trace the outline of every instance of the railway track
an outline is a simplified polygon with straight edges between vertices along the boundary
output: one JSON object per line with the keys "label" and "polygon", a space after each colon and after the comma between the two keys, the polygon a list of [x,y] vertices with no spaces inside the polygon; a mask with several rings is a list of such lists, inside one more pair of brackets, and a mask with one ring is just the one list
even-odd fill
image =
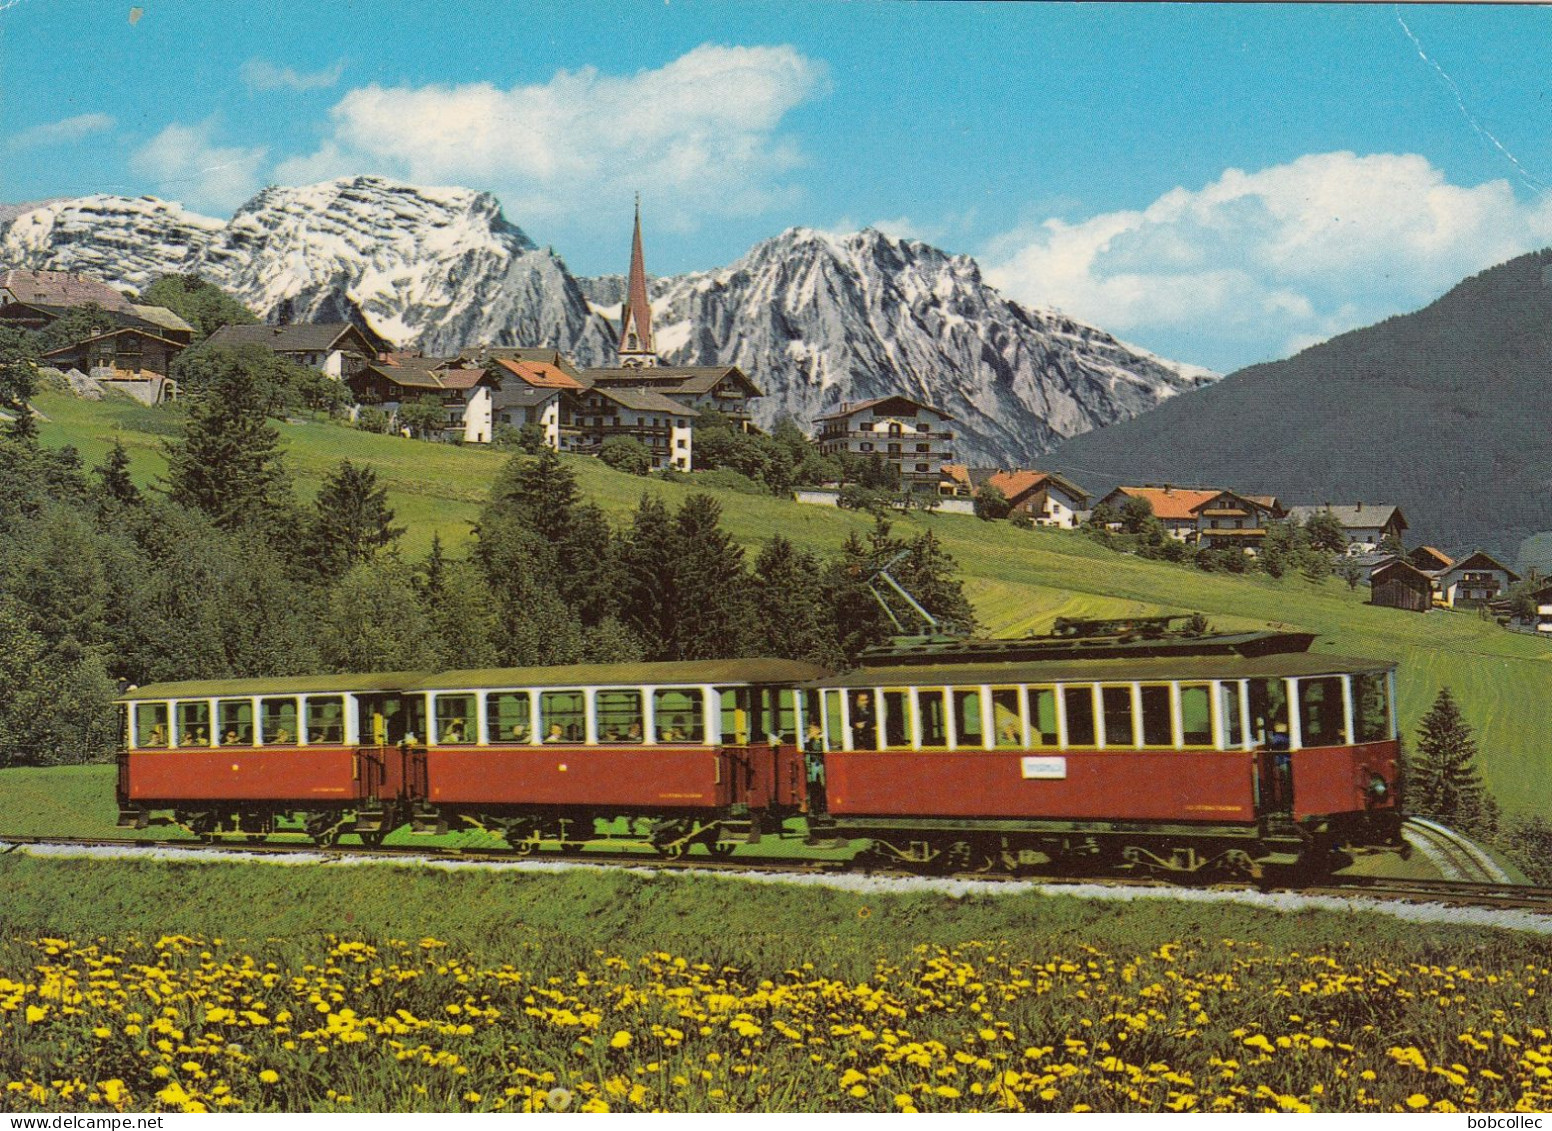
{"label": "railway track", "polygon": [[[770,877],[862,875],[884,879],[924,879],[922,872],[884,867],[856,870],[847,860],[760,856],[729,858],[696,855],[667,858],[642,851],[598,850],[520,854],[505,849],[419,845],[341,846],[320,847],[310,843],[169,840],[159,839],[0,836],[0,854],[28,848],[122,851],[126,858],[153,852],[241,858],[298,856],[341,862],[376,860],[439,865],[575,865]],[[1511,883],[1495,865],[1499,879],[1417,879],[1364,876],[1333,876],[1305,885],[1272,885],[1242,880],[1190,886],[1155,877],[1133,876],[982,872],[936,874],[933,880],[1035,884],[1048,891],[1074,886],[1169,890],[1271,891],[1291,894],[1522,911],[1552,915],[1552,888]],[[1482,851],[1444,827],[1430,823],[1417,833],[1440,851],[1448,844],[1458,868],[1470,861],[1479,875],[1485,868]]]}

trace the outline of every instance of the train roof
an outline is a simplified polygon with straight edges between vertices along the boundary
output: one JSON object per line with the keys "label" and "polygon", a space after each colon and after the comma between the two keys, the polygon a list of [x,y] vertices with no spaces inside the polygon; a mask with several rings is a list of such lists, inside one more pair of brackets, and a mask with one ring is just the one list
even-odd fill
{"label": "train roof", "polygon": [[432,673],[422,671],[352,674],[325,674],[203,680],[151,683],[128,689],[118,697],[120,702],[234,696],[335,693],[377,691],[387,692],[411,690]]}
{"label": "train roof", "polygon": [[428,675],[415,689],[440,690],[492,687],[557,687],[600,686],[799,683],[821,678],[828,670],[803,661],[769,658],[561,665],[451,671]]}
{"label": "train roof", "polygon": [[470,689],[474,688],[797,683],[818,679],[826,674],[825,668],[799,661],[766,658],[695,661],[614,663],[479,669],[440,672],[418,671],[379,673],[287,676],[152,683],[129,689],[118,698],[120,702],[238,696]]}
{"label": "train roof", "polygon": [[1064,658],[1057,660],[927,664],[918,663],[865,666],[843,674],[815,680],[810,687],[865,687],[1127,681],[1155,681],[1293,677],[1371,671],[1388,671],[1397,665],[1392,661],[1300,652],[1288,652],[1246,656],[1230,654],[1208,655],[1149,655],[1098,659]]}

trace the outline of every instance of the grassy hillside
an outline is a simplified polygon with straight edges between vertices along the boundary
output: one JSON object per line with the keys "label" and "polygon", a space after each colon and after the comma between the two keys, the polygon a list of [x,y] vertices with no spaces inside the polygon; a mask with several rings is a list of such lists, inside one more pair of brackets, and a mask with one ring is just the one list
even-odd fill
{"label": "grassy hillside", "polygon": [[[901,534],[932,529],[963,567],[967,589],[985,628],[1002,637],[1045,630],[1057,616],[1204,612],[1217,627],[1294,626],[1318,633],[1317,650],[1400,661],[1402,722],[1409,735],[1441,686],[1451,686],[1478,732],[1487,782],[1507,809],[1530,812],[1544,808],[1540,781],[1552,760],[1552,737],[1543,723],[1541,705],[1552,699],[1552,650],[1542,641],[1507,633],[1469,613],[1437,611],[1421,615],[1367,606],[1365,590],[1351,591],[1339,579],[1313,584],[1301,578],[1225,577],[1111,552],[1071,532],[1025,531],[964,516],[910,515],[897,520]],[[323,423],[282,426],[299,490],[307,495],[340,458],[370,463],[389,488],[400,523],[411,527],[402,544],[406,555],[422,554],[437,531],[452,552],[463,545],[488,483],[504,457],[487,451],[375,436]],[[89,464],[96,463],[118,437],[130,451],[138,480],[148,484],[164,471],[160,442],[178,429],[176,413],[117,402],[92,403],[46,394],[37,405],[50,418],[42,429],[45,444],[75,444]],[[867,531],[872,521],[864,516],[727,491],[713,491],[723,505],[726,526],[751,549],[778,531],[803,546],[832,552],[851,531]],[[616,518],[623,518],[646,491],[675,504],[697,488],[616,474],[592,459],[571,460],[583,491]]]}
{"label": "grassy hillside", "polygon": [[1411,524],[1410,541],[1437,545],[1452,553],[1484,547],[1511,560],[1523,539],[1552,529],[1552,499],[1545,488],[1552,471],[1552,444],[1542,423],[1552,409],[1552,386],[1546,379],[1552,353],[1552,250],[1519,257],[1464,281],[1425,309],[1339,336],[1283,361],[1246,368],[1203,390],[1168,401],[1143,416],[1067,441],[1046,462],[1094,491],[1107,491],[1118,482],[1205,484],[1279,496],[1286,503],[1397,503]]}

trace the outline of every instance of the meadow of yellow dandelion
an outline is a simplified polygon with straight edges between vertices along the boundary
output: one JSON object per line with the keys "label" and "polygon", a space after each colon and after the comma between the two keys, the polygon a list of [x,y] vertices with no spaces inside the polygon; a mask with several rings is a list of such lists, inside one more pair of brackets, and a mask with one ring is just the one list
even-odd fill
{"label": "meadow of yellow dandelion", "polygon": [[1552,1048],[1538,999],[1552,971],[1534,964],[1506,968],[1354,961],[1337,953],[1303,953],[1228,939],[1169,943],[1141,955],[1085,945],[1055,953],[1006,941],[916,946],[906,962],[879,961],[865,981],[835,977],[814,963],[770,971],[711,965],[691,954],[591,952],[564,973],[476,961],[436,938],[371,942],[328,934],[310,948],[241,945],[221,938],[34,938],[25,944],[30,963],[0,970],[0,1072],[5,1110],[531,1110],[569,1106],[585,1111],[816,1109],[925,1111],[1164,1110],[1542,1110],[1552,1107]]}

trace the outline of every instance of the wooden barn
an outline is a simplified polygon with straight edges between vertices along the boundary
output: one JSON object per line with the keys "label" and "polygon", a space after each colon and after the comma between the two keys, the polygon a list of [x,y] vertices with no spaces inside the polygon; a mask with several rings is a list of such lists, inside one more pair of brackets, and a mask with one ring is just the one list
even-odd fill
{"label": "wooden barn", "polygon": [[1433,582],[1428,574],[1404,560],[1395,560],[1374,570],[1371,576],[1371,604],[1404,609],[1417,612],[1427,612],[1432,604]]}

